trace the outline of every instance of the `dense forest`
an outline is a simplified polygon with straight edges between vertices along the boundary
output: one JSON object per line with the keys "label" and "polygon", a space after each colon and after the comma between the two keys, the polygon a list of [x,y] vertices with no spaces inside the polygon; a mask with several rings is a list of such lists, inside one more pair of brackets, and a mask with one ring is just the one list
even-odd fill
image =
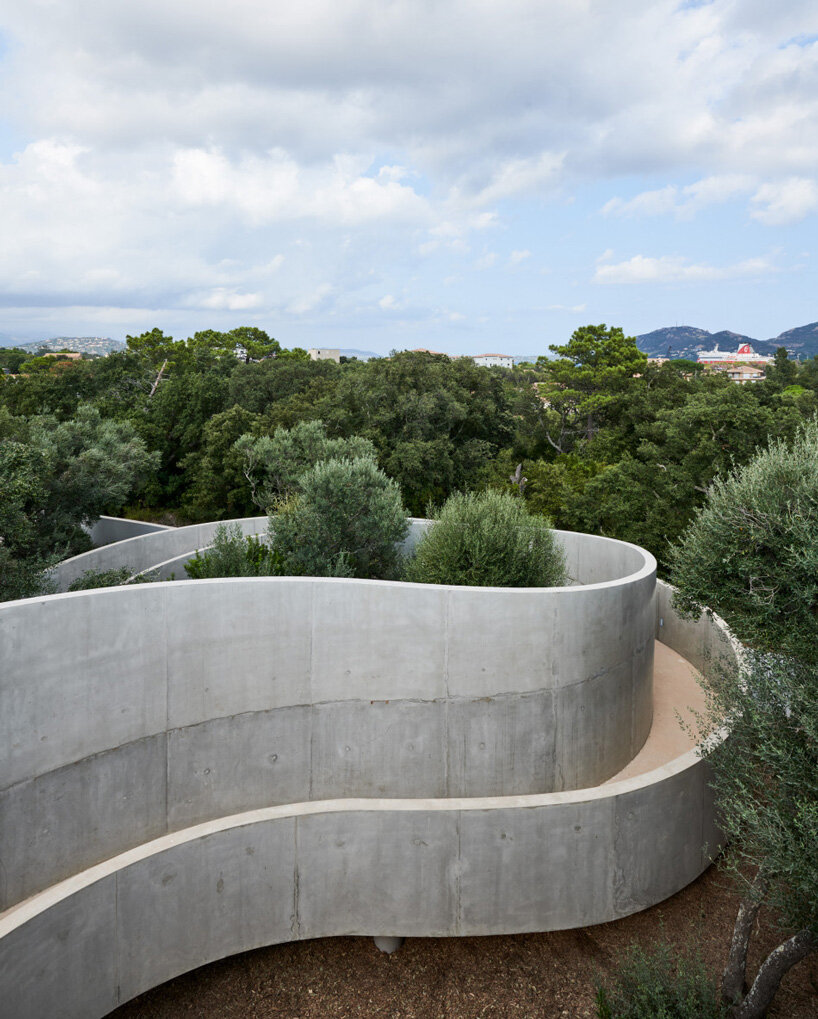
{"label": "dense forest", "polygon": [[206,331],[178,341],[157,329],[128,339],[126,350],[103,357],[67,361],[0,350],[0,563],[3,598],[38,593],[42,571],[61,558],[84,550],[89,542],[80,526],[103,511],[178,524],[259,514],[271,508],[276,486],[257,476],[260,439],[286,436],[300,422],[322,422],[325,439],[365,439],[374,446],[379,467],[399,484],[407,512],[420,516],[454,492],[498,488],[520,493],[530,511],[547,516],[556,527],[593,532],[636,542],[653,552],[664,570],[669,554],[715,477],[746,461],[771,437],[792,438],[799,424],[815,413],[818,399],[818,358],[796,364],[780,349],[763,382],[741,386],[685,360],[650,365],[633,338],[605,325],[581,327],[549,356],[510,370],[478,367],[470,360],[410,351],[367,362],[310,361],[305,351],[284,349],[259,328],[243,327],[227,332]]}

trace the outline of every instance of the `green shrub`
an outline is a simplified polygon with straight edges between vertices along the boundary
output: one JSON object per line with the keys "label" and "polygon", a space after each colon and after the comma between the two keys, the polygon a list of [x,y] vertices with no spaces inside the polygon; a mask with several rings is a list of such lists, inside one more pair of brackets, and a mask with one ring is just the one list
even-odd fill
{"label": "green shrub", "polygon": [[599,1019],[725,1019],[727,1011],[719,1002],[715,981],[710,978],[699,955],[695,953],[681,955],[667,943],[661,943],[650,952],[634,945],[624,955],[610,990],[600,983],[597,989],[597,1007]]}
{"label": "green shrub", "polygon": [[791,445],[777,440],[724,479],[717,479],[709,490],[705,506],[699,511],[679,545],[673,551],[671,581],[679,588],[673,603],[684,615],[697,614],[704,605],[723,616],[739,640],[759,650],[771,650],[818,662],[818,418],[806,423]]}
{"label": "green shrub", "polygon": [[217,527],[212,546],[199,552],[184,565],[187,576],[193,579],[236,577],[269,576],[282,575],[282,559],[262,540],[254,536],[244,537],[239,524],[223,525]]}
{"label": "green shrub", "polygon": [[398,484],[386,476],[369,456],[355,459],[338,458],[318,463],[298,477],[299,493],[292,497],[270,521],[270,544],[285,560],[287,573],[311,576],[348,576],[379,579],[394,577],[398,572],[399,554],[396,546],[409,530]]}
{"label": "green shrub", "polygon": [[436,517],[436,522],[420,541],[414,556],[405,566],[404,579],[414,582],[478,586],[521,587],[560,586],[566,583],[565,560],[546,519],[529,514],[521,500],[505,492],[488,490],[481,493],[457,493],[450,497]]}
{"label": "green shrub", "polygon": [[125,566],[120,568],[108,570],[89,570],[84,572],[68,586],[68,591],[73,592],[125,585],[134,572],[131,567]]}

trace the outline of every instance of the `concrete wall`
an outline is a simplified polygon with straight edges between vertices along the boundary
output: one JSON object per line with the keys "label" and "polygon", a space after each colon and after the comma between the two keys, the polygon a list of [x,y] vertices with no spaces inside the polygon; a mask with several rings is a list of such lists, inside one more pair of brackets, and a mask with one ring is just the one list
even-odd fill
{"label": "concrete wall", "polygon": [[108,516],[101,516],[87,530],[94,546],[101,546],[135,537],[175,529],[165,525]]}
{"label": "concrete wall", "polygon": [[717,843],[703,764],[691,754],[656,773],[607,787],[572,794],[459,801],[344,800],[265,809],[167,836],[65,882],[0,917],[0,994],[9,1014],[18,1019],[94,1019],[149,988],[215,959],[269,944],[333,935],[459,936],[549,930],[610,921],[662,900],[695,878],[709,862],[701,845]]}
{"label": "concrete wall", "polygon": [[[612,920],[663,900],[701,873],[718,841],[705,766],[692,751],[638,778],[576,791],[462,798],[453,785],[439,798],[380,799],[376,788],[326,793],[322,781],[377,782],[379,777],[352,764],[372,737],[381,742],[380,764],[414,752],[414,781],[426,782],[430,757],[403,733],[395,735],[387,701],[396,696],[407,716],[440,704],[443,716],[505,698],[539,696],[548,676],[552,698],[572,689],[571,668],[594,705],[599,677],[584,673],[595,638],[616,658],[615,626],[604,622],[609,609],[620,629],[645,622],[632,605],[620,615],[598,598],[652,578],[650,563],[639,581],[558,592],[484,592],[510,602],[494,623],[474,591],[327,580],[191,582],[33,599],[0,607],[3,660],[33,666],[2,683],[0,776],[14,776],[11,795],[41,783],[37,797],[18,800],[0,829],[11,844],[27,810],[40,825],[27,847],[0,849],[11,902],[23,894],[17,868],[60,867],[59,861],[37,858],[53,824],[59,825],[68,878],[0,914],[0,1000],[15,1019],[101,1016],[138,993],[211,960],[266,944],[337,934],[443,936],[559,929]],[[658,614],[651,596],[646,620],[680,654],[708,656],[728,647],[718,620],[677,621],[661,583]],[[468,773],[479,772],[484,733],[497,740],[490,750],[511,770],[531,768],[541,748],[507,723],[505,710],[471,721]],[[566,616],[571,632],[543,623],[527,601],[531,595],[564,599]],[[268,796],[278,786],[294,801],[243,813],[234,797],[248,784]],[[106,831],[108,859],[80,873],[84,837]],[[143,843],[116,856],[116,832],[134,816]],[[310,624],[280,631],[274,647],[265,638],[265,627],[289,612]],[[93,682],[63,682],[72,675],[61,643],[82,658]],[[303,711],[312,715],[309,759],[300,738],[288,743]],[[163,796],[178,808],[176,833],[164,834]],[[452,633],[461,618],[474,627],[471,652]],[[435,617],[443,634],[429,643],[416,636]],[[297,801],[308,766],[312,771],[312,802]],[[232,727],[247,714],[257,726],[254,739]],[[183,828],[205,802],[213,820]],[[428,738],[430,716],[417,716],[417,737]],[[354,624],[333,616],[354,600]],[[161,768],[185,760],[168,785]],[[320,734],[323,714],[331,722],[328,740]],[[498,642],[477,638],[490,625]],[[366,656],[355,633],[368,632]],[[47,635],[39,654],[25,650]],[[439,691],[427,704],[416,694]],[[593,615],[580,611],[587,593]],[[389,617],[393,630],[377,637]],[[555,652],[544,670],[543,651]]]}
{"label": "concrete wall", "polygon": [[[172,572],[178,580],[184,577],[184,563],[197,551],[210,545],[220,521],[179,528],[165,528],[159,525],[103,517],[93,526],[92,539],[99,545],[103,540],[96,535],[120,534],[119,538],[109,537],[115,544],[95,549],[63,561],[51,572],[58,590],[64,592],[74,580],[88,570],[108,570],[128,566],[136,574],[158,568],[160,579],[169,579]],[[643,562],[643,551],[632,545],[601,537],[555,530],[558,541],[565,551],[569,575],[573,582],[587,584],[620,579],[639,570]],[[404,554],[410,554],[432,521],[420,518],[409,518],[409,530],[401,548]],[[225,524],[238,523],[245,535],[262,534],[267,530],[268,518],[261,516],[221,522]]]}
{"label": "concrete wall", "polygon": [[[65,592],[73,581],[89,570],[104,571],[126,567],[131,568],[134,574],[141,573],[164,562],[210,545],[219,523],[227,524],[238,523],[245,535],[264,533],[269,519],[265,516],[234,521],[209,522],[178,528],[162,528],[158,525],[146,525],[154,530],[104,546],[65,560],[56,566],[50,574],[60,592]],[[99,522],[92,531],[92,541],[99,527],[104,534],[110,525]]]}
{"label": "concrete wall", "polygon": [[652,718],[652,660],[655,623],[653,561],[643,555],[632,561],[632,547],[602,542],[599,549],[643,568],[624,580],[567,589],[499,590],[308,578],[270,578],[179,582],[66,594],[0,605],[0,644],[4,662],[0,700],[0,909],[142,841],[214,817],[269,805],[348,796],[434,797],[525,794],[595,785],[619,771],[644,744]]}

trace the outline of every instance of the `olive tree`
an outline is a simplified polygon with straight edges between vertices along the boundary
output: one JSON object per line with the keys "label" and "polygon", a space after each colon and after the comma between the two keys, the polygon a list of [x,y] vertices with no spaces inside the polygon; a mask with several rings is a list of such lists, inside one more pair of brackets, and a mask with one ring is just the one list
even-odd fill
{"label": "olive tree", "polygon": [[566,582],[565,560],[546,519],[529,513],[520,499],[506,492],[487,490],[481,493],[454,493],[436,516],[436,523],[423,537],[405,569],[405,579],[416,582],[463,585],[511,587],[560,586]]}
{"label": "olive tree", "polygon": [[297,490],[300,476],[309,468],[321,461],[343,458],[375,457],[375,448],[369,440],[358,436],[346,438],[329,438],[322,420],[301,421],[290,429],[279,427],[270,435],[243,434],[236,442],[234,447],[242,458],[244,475],[250,486],[252,501],[266,512]]}
{"label": "olive tree", "polygon": [[806,423],[790,446],[782,440],[772,442],[744,466],[715,481],[683,540],[671,554],[672,578],[678,589],[676,604],[685,614],[697,613],[705,606],[723,616],[742,643],[818,661],[818,418]]}
{"label": "olive tree", "polygon": [[156,458],[137,435],[131,423],[102,419],[95,407],[80,406],[72,420],[61,422],[50,416],[16,417],[3,412],[0,420],[0,598],[17,598],[40,594],[46,589],[43,571],[61,558],[87,550],[91,542],[82,527],[106,511],[117,510],[156,465]]}
{"label": "olive tree", "polygon": [[[745,885],[722,984],[722,995],[736,1019],[763,1017],[786,971],[818,947],[818,552],[818,421],[811,421],[790,445],[774,441],[749,463],[713,485],[702,508],[675,553],[676,605],[687,615],[706,607],[717,610],[747,647],[736,665],[713,662],[703,677],[709,704],[702,718],[701,750],[712,766],[722,826],[728,839],[728,859]],[[746,987],[747,952],[756,916],[763,902],[768,902],[781,918],[783,941],[765,958],[750,988]]]}
{"label": "olive tree", "polygon": [[269,541],[273,551],[283,557],[286,572],[314,576],[350,576],[364,578],[391,578],[397,573],[399,560],[398,543],[406,536],[408,525],[399,486],[382,471],[370,457],[331,459],[317,463],[299,476],[297,492],[270,518]]}

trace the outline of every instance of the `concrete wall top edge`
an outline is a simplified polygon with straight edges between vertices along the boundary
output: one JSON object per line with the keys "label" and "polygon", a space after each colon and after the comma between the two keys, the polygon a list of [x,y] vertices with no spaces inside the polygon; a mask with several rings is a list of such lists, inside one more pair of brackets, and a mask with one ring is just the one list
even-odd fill
{"label": "concrete wall top edge", "polygon": [[[527,588],[521,587],[479,587],[471,588],[460,585],[438,585],[410,584],[400,581],[363,580],[344,578],[302,577],[216,578],[200,581],[179,580],[158,582],[154,585],[191,583],[204,584],[257,583],[277,583],[297,580],[323,584],[383,585],[393,587],[422,588],[435,588],[458,592],[467,591],[491,594],[502,593],[506,596],[511,597],[539,592],[560,591],[586,591],[601,590],[632,584],[646,577],[655,576],[657,564],[652,554],[636,545],[616,539],[576,532],[554,530],[563,545],[576,546],[587,555],[597,549],[626,551],[631,565],[637,567],[616,578],[592,583],[577,583],[565,586]],[[62,591],[56,594],[16,600],[0,603],[0,611],[23,602],[42,602],[66,596],[108,596],[122,588],[105,588],[79,592]],[[125,549],[124,561],[130,548],[145,548],[140,544],[165,534],[147,534],[115,543],[118,549]],[[63,561],[56,569],[71,568],[72,577],[81,575],[84,557],[93,555],[96,550]],[[149,566],[139,566],[134,575],[145,573],[183,558],[186,552],[177,552],[174,556],[160,560]],[[206,525],[191,525],[185,528],[171,529],[174,539],[188,532],[193,532]],[[266,516],[219,522],[225,524],[266,522]],[[421,518],[408,518],[413,522],[426,523]]]}

